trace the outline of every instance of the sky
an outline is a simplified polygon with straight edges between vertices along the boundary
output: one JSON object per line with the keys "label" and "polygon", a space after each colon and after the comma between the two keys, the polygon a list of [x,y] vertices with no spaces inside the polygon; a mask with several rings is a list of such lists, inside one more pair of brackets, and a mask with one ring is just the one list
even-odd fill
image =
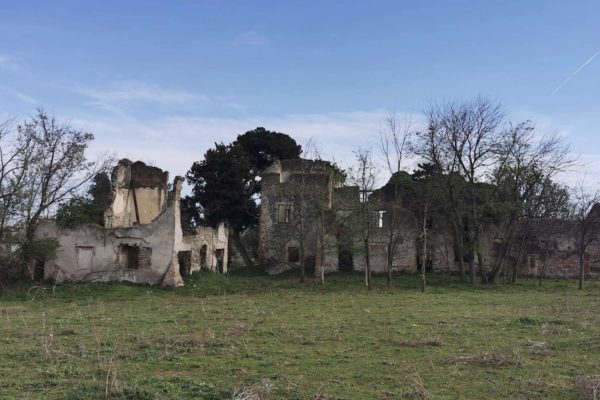
{"label": "sky", "polygon": [[73,125],[93,132],[97,138],[89,150],[95,155],[104,152],[149,162],[171,172],[171,176],[182,175],[216,142],[230,142],[238,135],[259,126],[287,133],[303,144],[311,138],[320,147],[322,155],[349,166],[357,147],[375,146],[384,118],[391,112],[417,120],[424,109],[438,101],[470,99],[480,95],[502,103],[511,121],[534,120],[539,135],[560,134],[583,165],[566,176],[565,180],[600,179],[600,94],[600,1],[507,0],[503,1],[229,1],[36,1],[0,2],[0,118],[11,117],[18,122],[33,115],[38,106]]}

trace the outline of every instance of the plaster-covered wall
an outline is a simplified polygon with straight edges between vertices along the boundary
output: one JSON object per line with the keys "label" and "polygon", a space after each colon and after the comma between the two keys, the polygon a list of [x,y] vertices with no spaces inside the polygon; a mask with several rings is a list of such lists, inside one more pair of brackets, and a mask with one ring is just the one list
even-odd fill
{"label": "plaster-covered wall", "polygon": [[171,191],[167,191],[168,173],[140,162],[121,160],[113,171],[111,179],[111,203],[104,215],[105,225],[85,224],[73,229],[60,228],[54,221],[42,221],[36,232],[37,238],[56,237],[60,244],[56,258],[45,263],[45,278],[58,282],[83,281],[124,281],[171,286],[183,285],[181,271],[189,274],[190,270],[182,269],[182,259],[185,268],[200,269],[200,252],[203,245],[207,245],[207,269],[227,273],[228,230],[225,224],[219,224],[217,228],[199,227],[196,234],[184,236],[181,224],[180,195],[184,178],[176,177],[173,182]]}
{"label": "plaster-covered wall", "polygon": [[[176,178],[174,191],[170,192],[168,204],[158,218],[147,224],[129,228],[107,228],[92,224],[86,224],[74,229],[62,229],[53,221],[44,221],[36,231],[37,237],[57,237],[60,245],[55,259],[47,262],[45,269],[45,277],[59,282],[76,281],[127,281],[160,285],[176,254],[176,231],[182,229],[176,224],[179,213],[179,193],[181,189],[181,178]],[[135,269],[131,269],[128,260],[128,248],[135,248],[139,253],[139,266]]]}
{"label": "plaster-covered wall", "polygon": [[105,214],[105,226],[114,228],[119,227],[130,227],[135,225],[148,224],[158,217],[166,205],[168,174],[156,167],[148,166],[141,162],[132,163],[128,160],[121,160],[112,173],[112,204]]}
{"label": "plaster-covered wall", "polygon": [[183,243],[187,250],[191,252],[191,273],[203,269],[226,274],[228,263],[228,229],[226,223],[219,223],[216,228],[208,227],[198,227],[196,234],[186,235],[183,236]]}

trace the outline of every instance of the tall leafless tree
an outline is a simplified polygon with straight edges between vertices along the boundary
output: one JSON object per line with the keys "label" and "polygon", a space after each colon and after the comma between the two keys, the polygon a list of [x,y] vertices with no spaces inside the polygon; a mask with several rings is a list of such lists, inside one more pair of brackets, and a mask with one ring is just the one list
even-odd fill
{"label": "tall leafless tree", "polygon": [[589,248],[600,240],[600,191],[589,191],[584,184],[580,183],[577,187],[573,189],[571,196],[570,221],[572,228],[571,236],[574,242],[579,264],[579,277],[578,288],[583,289],[584,284],[586,256]]}
{"label": "tall leafless tree", "polygon": [[[490,190],[483,199],[478,189],[480,184],[487,182],[491,168],[503,168],[514,145],[512,137],[507,130],[504,123],[504,114],[499,104],[479,97],[474,100],[460,103],[450,102],[432,106],[426,112],[428,123],[427,129],[419,133],[419,154],[429,163],[433,164],[444,175],[443,184],[451,210],[460,260],[465,249],[468,255],[470,278],[472,284],[476,283],[476,257],[480,251],[480,237],[483,226],[483,214],[488,205],[495,197],[497,189]],[[464,267],[461,260],[461,277],[464,277]],[[482,257],[477,257],[480,268],[482,267]],[[466,243],[463,243],[463,231],[466,231]]]}
{"label": "tall leafless tree", "polygon": [[392,287],[392,267],[397,248],[402,241],[400,214],[402,207],[400,188],[400,184],[398,179],[393,179],[395,175],[402,171],[402,164],[405,158],[410,138],[412,134],[413,123],[411,118],[400,120],[395,114],[391,114],[385,119],[383,128],[380,132],[379,141],[379,146],[381,153],[389,172],[392,177],[391,182],[393,186],[392,191],[393,191],[387,231],[387,283],[388,287]]}
{"label": "tall leafless tree", "polygon": [[373,218],[372,212],[369,201],[369,195],[373,192],[376,182],[376,168],[373,162],[371,149],[365,148],[360,148],[355,152],[356,164],[348,173],[352,183],[358,187],[360,198],[360,203],[358,217],[359,220],[358,227],[359,234],[365,259],[365,284],[370,291],[371,289],[371,276],[370,253],[370,240]]}
{"label": "tall leafless tree", "polygon": [[524,254],[526,241],[531,232],[532,224],[536,221],[555,218],[564,211],[568,198],[566,191],[562,186],[555,182],[556,176],[570,167],[574,164],[574,160],[569,153],[569,147],[557,136],[538,137],[531,122],[527,121],[507,129],[510,136],[510,147],[504,150],[508,156],[507,162],[502,166],[495,169],[491,177],[492,183],[504,191],[508,199],[508,214],[503,225],[505,240],[501,250],[497,256],[489,276],[490,282],[495,282],[501,273],[507,258],[514,251],[516,236],[521,237],[517,244],[517,252],[516,262],[513,266],[511,280],[514,284],[517,277],[518,269]]}

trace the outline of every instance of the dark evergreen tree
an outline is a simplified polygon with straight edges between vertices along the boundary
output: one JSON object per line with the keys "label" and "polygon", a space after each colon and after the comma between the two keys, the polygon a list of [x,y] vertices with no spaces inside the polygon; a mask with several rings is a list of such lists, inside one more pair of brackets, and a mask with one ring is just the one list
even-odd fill
{"label": "dark evergreen tree", "polygon": [[253,263],[241,239],[241,232],[258,224],[258,200],[260,196],[260,174],[277,159],[291,159],[300,157],[301,147],[290,136],[259,127],[240,136],[231,144],[217,144],[205,153],[203,160],[194,163],[186,175],[188,183],[192,186],[192,194],[182,200],[182,214],[186,225],[192,228],[203,222],[213,225],[225,220],[231,230],[233,241],[248,267]]}

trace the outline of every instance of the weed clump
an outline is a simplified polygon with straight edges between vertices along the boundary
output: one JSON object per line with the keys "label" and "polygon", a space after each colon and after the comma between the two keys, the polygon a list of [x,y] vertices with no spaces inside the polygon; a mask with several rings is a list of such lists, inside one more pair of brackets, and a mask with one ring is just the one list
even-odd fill
{"label": "weed clump", "polygon": [[246,387],[240,387],[235,389],[233,393],[233,400],[264,400],[268,399],[269,395],[274,389],[274,385],[271,381],[267,379],[263,379],[260,383],[252,386]]}
{"label": "weed clump", "polygon": [[526,347],[530,350],[535,354],[541,355],[545,355],[549,353],[549,349],[546,342],[538,342],[530,340],[527,341]]}
{"label": "weed clump", "polygon": [[587,400],[596,400],[600,399],[600,377],[585,377],[581,376],[576,378],[576,383],[582,395],[582,399]]}

